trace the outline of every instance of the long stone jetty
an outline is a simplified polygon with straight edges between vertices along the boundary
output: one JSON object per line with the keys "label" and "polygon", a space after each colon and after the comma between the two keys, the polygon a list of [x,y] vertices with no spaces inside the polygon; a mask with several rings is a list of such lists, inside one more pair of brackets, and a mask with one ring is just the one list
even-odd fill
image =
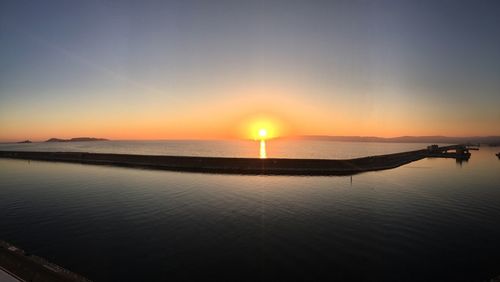
{"label": "long stone jetty", "polygon": [[[465,145],[456,145],[441,147],[434,145],[426,149],[390,154],[350,159],[320,159],[252,158],[201,157],[121,154],[73,152],[44,152],[22,151],[0,151],[0,158],[7,158],[33,160],[62,162],[132,167],[176,171],[215,173],[238,174],[287,175],[347,175],[370,171],[382,170],[394,168],[428,157],[450,157],[460,159],[467,159],[470,155]],[[449,149],[456,152],[448,153]]]}

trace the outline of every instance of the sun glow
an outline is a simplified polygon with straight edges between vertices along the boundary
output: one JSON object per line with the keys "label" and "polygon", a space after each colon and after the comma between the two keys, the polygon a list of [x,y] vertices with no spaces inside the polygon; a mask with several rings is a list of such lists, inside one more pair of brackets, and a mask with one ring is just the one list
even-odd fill
{"label": "sun glow", "polygon": [[272,139],[280,136],[282,134],[281,133],[276,123],[269,120],[256,120],[258,121],[251,122],[249,128],[250,126],[249,130],[251,135],[251,139],[258,140],[263,140]]}
{"label": "sun glow", "polygon": [[268,140],[288,135],[289,130],[288,126],[284,122],[277,118],[269,115],[255,115],[243,119],[239,126],[239,131],[238,135],[241,136],[240,138],[255,140]]}
{"label": "sun glow", "polygon": [[267,136],[267,130],[265,128],[261,128],[259,131],[259,133],[258,133],[260,138],[263,139],[265,139]]}

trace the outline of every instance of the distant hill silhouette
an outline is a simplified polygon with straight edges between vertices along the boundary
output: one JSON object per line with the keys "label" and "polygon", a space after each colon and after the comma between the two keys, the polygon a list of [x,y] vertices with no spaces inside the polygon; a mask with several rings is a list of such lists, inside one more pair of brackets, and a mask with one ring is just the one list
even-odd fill
{"label": "distant hill silhouette", "polygon": [[45,141],[46,142],[77,142],[96,141],[109,141],[108,139],[102,138],[84,137],[79,137],[75,138],[67,139],[51,138]]}
{"label": "distant hill silhouette", "polygon": [[453,143],[453,144],[457,143],[461,144],[468,143],[495,144],[500,144],[500,136],[482,136],[460,137],[436,136],[405,136],[388,138],[367,136],[336,136],[314,135],[297,136],[298,139],[311,140],[334,141],[359,142],[374,142],[397,143]]}

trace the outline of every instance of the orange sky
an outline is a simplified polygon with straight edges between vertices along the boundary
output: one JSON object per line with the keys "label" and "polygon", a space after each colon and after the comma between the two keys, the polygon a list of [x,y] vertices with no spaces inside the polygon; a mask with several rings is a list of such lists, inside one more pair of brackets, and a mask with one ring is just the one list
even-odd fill
{"label": "orange sky", "polygon": [[[236,138],[254,139],[259,127],[266,127],[271,133],[271,137],[301,135],[352,135],[390,137],[406,135],[446,135],[450,136],[483,135],[494,133],[498,129],[496,124],[488,123],[478,123],[474,120],[466,121],[456,125],[445,119],[435,119],[431,112],[427,115],[414,115],[422,110],[415,106],[414,112],[405,112],[412,107],[412,101],[394,101],[390,104],[371,101],[346,101],[340,100],[336,103],[326,104],[300,96],[302,90],[285,89],[277,87],[264,87],[246,90],[234,88],[218,94],[218,99],[202,101],[191,105],[177,101],[177,110],[167,109],[168,103],[159,97],[148,98],[137,104],[107,101],[85,101],[72,107],[61,104],[61,108],[34,102],[31,106],[16,110],[18,114],[9,114],[9,108],[0,115],[0,139],[7,141],[30,139],[36,141],[44,140],[52,137],[65,138],[84,136],[100,137],[112,139],[218,139]],[[103,102],[118,105],[108,107]],[[37,103],[37,112],[32,110]],[[236,91],[240,95],[230,95]]]}

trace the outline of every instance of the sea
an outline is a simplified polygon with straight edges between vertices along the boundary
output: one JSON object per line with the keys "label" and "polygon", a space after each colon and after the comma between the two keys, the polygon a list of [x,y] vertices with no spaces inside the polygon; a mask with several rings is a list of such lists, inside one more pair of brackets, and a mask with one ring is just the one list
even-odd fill
{"label": "sea", "polygon": [[[500,148],[481,146],[468,161],[458,162],[453,159],[428,158],[393,169],[346,176],[280,176],[191,173],[92,165],[6,159],[0,159],[0,238],[25,250],[95,281],[487,281],[500,275],[500,159],[495,156]],[[260,144],[256,141],[114,141],[14,144],[0,144],[0,150],[103,152],[112,153],[230,157],[260,157]],[[428,144],[342,142],[301,140],[271,140],[266,142],[266,158],[308,158],[343,159],[405,151],[425,148]]]}

